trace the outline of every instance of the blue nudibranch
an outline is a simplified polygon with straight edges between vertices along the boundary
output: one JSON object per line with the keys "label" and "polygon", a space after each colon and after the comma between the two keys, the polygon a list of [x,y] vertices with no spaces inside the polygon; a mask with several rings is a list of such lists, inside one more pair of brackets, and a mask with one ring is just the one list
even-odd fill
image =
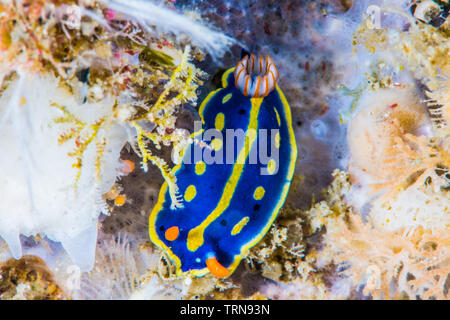
{"label": "blue nudibranch", "polygon": [[[261,240],[275,219],[286,198],[293,175],[297,153],[295,138],[292,125],[290,108],[283,93],[277,85],[278,71],[269,55],[264,58],[255,59],[254,54],[243,58],[236,67],[226,71],[222,78],[223,88],[210,93],[201,105],[199,111],[202,122],[202,132],[212,129],[221,134],[221,138],[213,139],[206,150],[199,143],[193,143],[189,146],[191,151],[183,154],[183,162],[173,169],[179,192],[183,197],[183,207],[173,206],[168,184],[164,183],[161,189],[158,201],[150,216],[149,230],[151,240],[158,246],[167,252],[171,260],[176,266],[178,275],[187,274],[202,276],[209,272],[220,277],[225,277],[231,274],[251,247]],[[261,135],[264,130],[271,133],[268,145],[264,152],[270,160],[264,163],[251,161],[253,155],[260,156]],[[211,163],[205,160],[195,160],[194,155],[199,151],[208,151],[216,159],[225,159],[224,154],[231,152],[233,161],[218,161]],[[228,128],[246,133],[240,144],[235,141],[235,136],[228,137]],[[275,153],[280,156],[270,158]]]}

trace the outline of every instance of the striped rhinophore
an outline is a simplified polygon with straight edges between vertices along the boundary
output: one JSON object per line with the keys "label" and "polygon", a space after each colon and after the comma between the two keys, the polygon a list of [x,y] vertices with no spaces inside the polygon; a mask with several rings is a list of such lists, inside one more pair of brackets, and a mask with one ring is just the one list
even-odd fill
{"label": "striped rhinophore", "polygon": [[275,88],[279,75],[277,68],[269,54],[264,59],[261,55],[257,60],[253,54],[245,56],[237,65],[234,72],[235,86],[242,92],[244,96],[250,96],[255,98],[260,97],[266,97]]}

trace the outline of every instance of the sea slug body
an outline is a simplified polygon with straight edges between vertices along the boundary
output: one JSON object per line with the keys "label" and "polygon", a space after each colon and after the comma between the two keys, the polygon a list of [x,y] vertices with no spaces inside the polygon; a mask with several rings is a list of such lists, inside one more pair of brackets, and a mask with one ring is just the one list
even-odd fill
{"label": "sea slug body", "polygon": [[[151,241],[167,252],[176,266],[178,275],[202,276],[210,272],[219,277],[227,277],[234,271],[249,249],[262,239],[275,219],[286,198],[294,171],[297,152],[295,138],[291,122],[291,111],[284,95],[276,83],[279,76],[275,65],[269,55],[258,60],[252,55],[243,57],[237,66],[226,71],[222,78],[223,87],[209,94],[200,107],[199,111],[202,122],[202,131],[194,134],[194,140],[211,141],[206,149],[202,143],[192,143],[183,153],[183,162],[173,169],[183,207],[172,207],[168,183],[162,186],[158,201],[150,215],[149,228]],[[203,154],[203,158],[198,159],[197,154]]]}

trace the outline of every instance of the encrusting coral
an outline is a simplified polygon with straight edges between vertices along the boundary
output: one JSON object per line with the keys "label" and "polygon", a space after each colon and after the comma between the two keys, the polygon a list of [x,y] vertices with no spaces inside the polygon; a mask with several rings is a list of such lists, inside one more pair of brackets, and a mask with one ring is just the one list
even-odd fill
{"label": "encrusting coral", "polygon": [[363,171],[370,176],[374,184],[386,185],[404,175],[401,170],[412,171],[413,162],[406,155],[402,157],[403,151],[400,145],[405,145],[405,148],[413,149],[404,136],[412,135],[427,134],[427,125],[431,126],[424,106],[420,104],[420,99],[414,88],[385,88],[365,93],[359,100],[357,113],[348,125],[347,138],[351,155],[351,166]]}
{"label": "encrusting coral", "polygon": [[448,56],[448,19],[436,27],[415,18],[401,10],[402,5],[386,4],[379,10],[392,19],[397,18],[397,24],[407,26],[407,31],[399,30],[398,26],[391,28],[381,25],[373,27],[371,17],[365,16],[353,36],[354,52],[369,51],[369,58],[377,62],[373,72],[377,76],[369,78],[369,84],[355,102],[357,109],[348,127],[347,138],[351,156],[349,168],[355,187],[354,192],[347,198],[361,209],[364,205],[377,226],[399,232],[419,227],[442,230],[449,227],[448,169],[450,165],[448,114]]}
{"label": "encrusting coral", "polygon": [[43,260],[35,256],[25,255],[20,260],[11,259],[0,265],[0,300],[10,299],[21,300],[53,300],[61,299],[65,297],[62,290],[55,281],[53,274],[48,268]]}
{"label": "encrusting coral", "polygon": [[[354,51],[364,48],[374,54],[378,54],[397,70],[406,70],[424,85],[426,95],[431,97],[427,102],[431,106],[429,110],[436,128],[441,129],[443,136],[448,136],[449,132],[448,103],[448,93],[450,66],[448,62],[448,53],[450,49],[449,33],[450,27],[448,16],[444,12],[443,5],[449,6],[443,0],[440,5],[432,1],[399,1],[399,4],[389,1],[380,7],[380,14],[388,15],[394,21],[399,21],[395,27],[391,28],[381,25],[374,28],[371,16],[366,16],[358,27],[353,36]],[[436,25],[427,19],[423,19],[424,12],[430,11],[430,5],[435,19],[441,21]],[[402,10],[401,6],[411,10],[414,14]],[[398,26],[403,26],[406,30],[401,30]],[[389,51],[390,55],[382,54]],[[441,134],[438,129],[437,135]]]}
{"label": "encrusting coral", "polygon": [[432,231],[419,227],[407,233],[395,233],[373,227],[372,221],[364,222],[357,212],[345,205],[345,210],[340,212],[338,216],[323,219],[326,230],[324,237],[325,248],[318,255],[317,265],[322,268],[331,263],[338,267],[338,277],[342,277],[332,286],[339,287],[339,282],[351,281],[347,292],[341,292],[346,296],[354,296],[371,297],[375,299],[448,299],[448,284],[450,265],[448,260],[450,244],[448,234],[445,229]]}
{"label": "encrusting coral", "polygon": [[[349,173],[337,170],[333,174],[335,179],[326,192],[326,199],[314,205],[305,214],[305,235],[313,234],[322,229],[320,244],[314,249],[305,252],[312,277],[293,281],[283,290],[282,298],[298,298],[315,296],[325,298],[344,298],[403,299],[448,299],[448,286],[450,267],[449,260],[449,238],[446,229],[436,230],[429,230],[419,227],[407,233],[397,233],[374,227],[371,218],[364,222],[358,212],[344,200],[351,188]],[[265,292],[280,297],[280,290],[272,291]],[[300,289],[309,292],[304,296]]]}
{"label": "encrusting coral", "polygon": [[[369,186],[368,191],[359,195],[356,191],[352,197],[356,205],[361,197],[372,202],[372,217],[383,220],[380,224],[389,226],[395,229],[408,225],[439,226],[449,224],[447,215],[449,204],[446,200],[446,189],[447,181],[445,174],[449,165],[449,154],[439,137],[434,137],[433,130],[425,105],[421,103],[416,88],[399,87],[379,89],[365,93],[358,102],[358,111],[349,124],[347,135],[351,156],[349,171],[353,174],[354,185]],[[417,202],[413,204],[403,201],[392,201],[393,198],[409,198],[417,189],[421,189],[416,196],[412,197]],[[391,217],[380,218],[380,206],[387,208],[392,212]],[[433,195],[442,199],[442,201],[432,200]],[[424,205],[431,202],[436,205]],[[416,210],[409,209],[417,206]],[[359,203],[360,207],[366,203]],[[425,196],[425,200],[419,203]],[[410,216],[409,222],[406,216]]]}

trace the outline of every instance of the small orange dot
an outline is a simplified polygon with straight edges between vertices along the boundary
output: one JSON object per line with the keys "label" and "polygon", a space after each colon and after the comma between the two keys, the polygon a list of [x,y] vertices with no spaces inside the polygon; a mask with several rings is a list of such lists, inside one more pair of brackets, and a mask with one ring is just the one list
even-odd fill
{"label": "small orange dot", "polygon": [[173,227],[168,228],[165,233],[165,238],[169,241],[173,241],[177,239],[179,234],[179,228],[177,226],[173,226]]}
{"label": "small orange dot", "polygon": [[129,160],[124,160],[120,159],[121,165],[120,169],[119,169],[122,174],[126,176],[127,175],[134,171],[135,167],[135,165],[133,161]]}
{"label": "small orange dot", "polygon": [[126,196],[124,195],[118,195],[114,200],[114,202],[115,206],[119,206],[119,207],[124,205],[126,201]]}

